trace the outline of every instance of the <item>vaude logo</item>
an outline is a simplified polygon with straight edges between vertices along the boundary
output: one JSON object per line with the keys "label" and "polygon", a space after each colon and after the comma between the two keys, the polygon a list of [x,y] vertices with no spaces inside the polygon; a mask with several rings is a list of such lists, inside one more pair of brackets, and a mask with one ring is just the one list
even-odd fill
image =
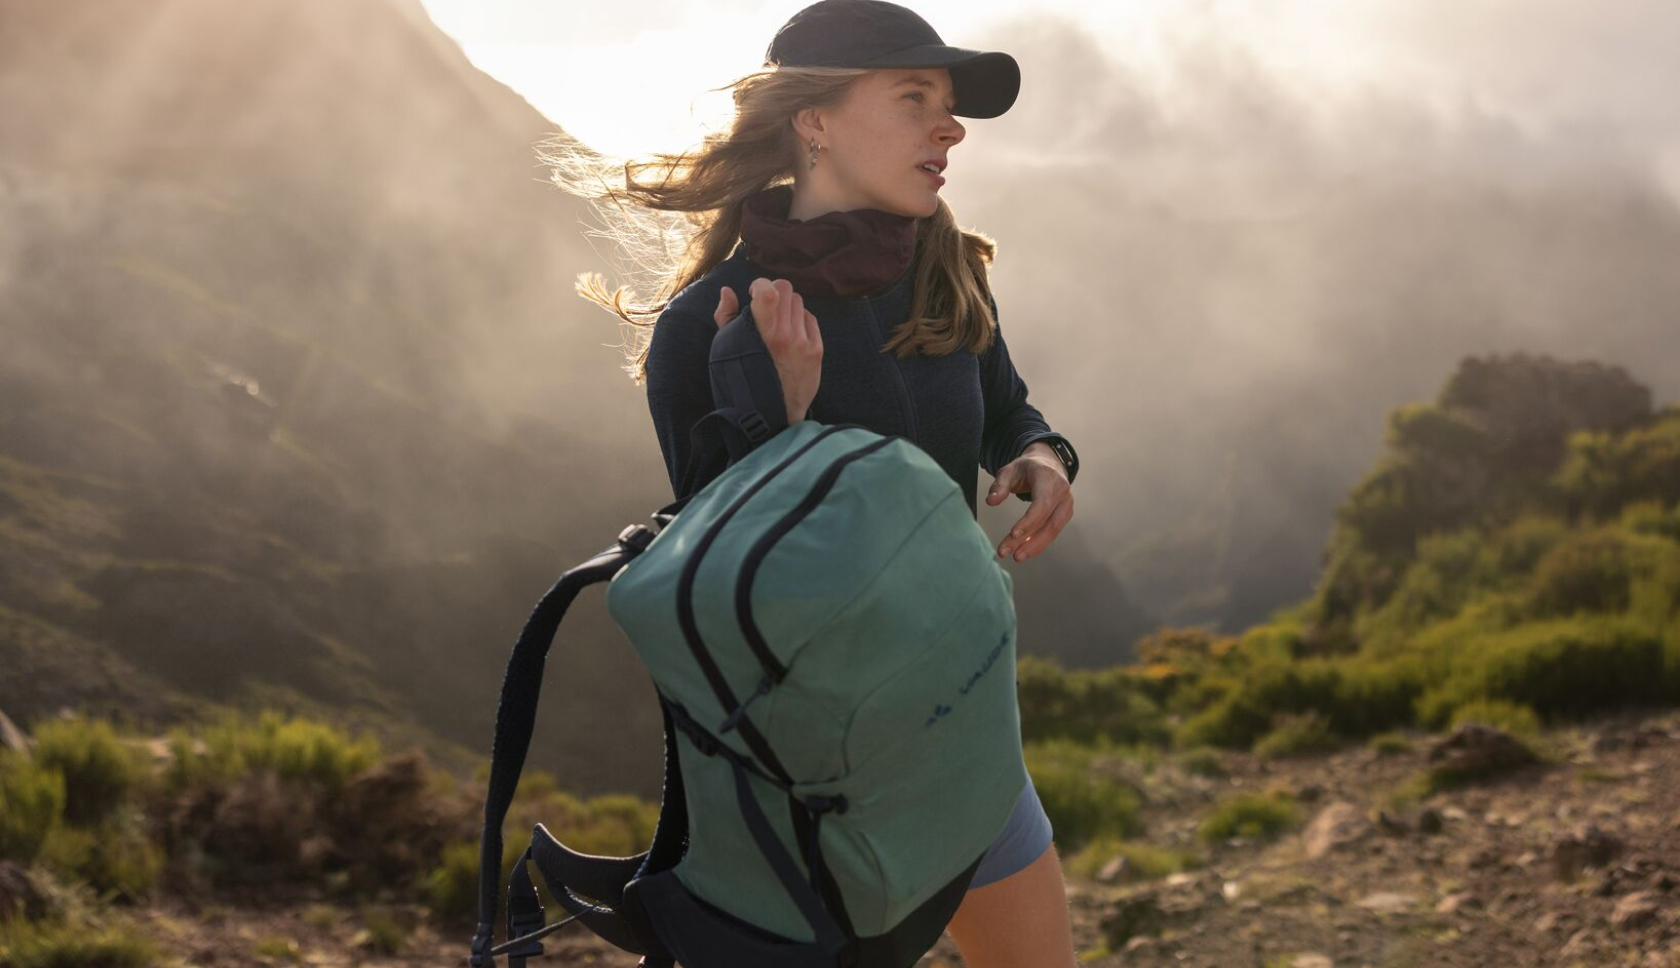
{"label": "vaude logo", "polygon": [[[959,695],[966,695],[978,681],[991,668],[1009,640],[1010,632],[1006,630],[997,643],[990,651],[982,665],[972,674],[964,685],[958,689]],[[954,707],[944,704],[936,704],[933,714],[926,720],[924,727],[930,727],[942,717],[951,712]]]}

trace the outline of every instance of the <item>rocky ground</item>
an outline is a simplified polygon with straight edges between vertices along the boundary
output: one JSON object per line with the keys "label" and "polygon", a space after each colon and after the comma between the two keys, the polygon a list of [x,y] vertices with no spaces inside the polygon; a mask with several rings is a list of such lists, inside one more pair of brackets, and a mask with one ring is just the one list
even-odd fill
{"label": "rocky ground", "polygon": [[[1381,754],[1360,745],[1334,753],[1274,759],[1222,753],[1223,777],[1192,775],[1168,759],[1130,778],[1145,790],[1150,844],[1199,851],[1207,860],[1201,868],[1160,879],[1128,879],[1124,863],[1109,864],[1098,880],[1071,876],[1068,886],[1076,948],[1091,966],[1217,966],[1227,968],[1402,968],[1406,966],[1624,966],[1680,968],[1680,712],[1624,715],[1547,733],[1537,745],[1552,758],[1504,769],[1464,786],[1397,804],[1392,795],[1443,757],[1444,737],[1415,734],[1410,750]],[[188,965],[463,965],[468,931],[441,929],[411,907],[339,910],[307,897],[286,905],[195,907],[165,901],[137,911],[148,933]],[[1211,804],[1237,790],[1289,789],[1304,807],[1304,824],[1273,839],[1201,844],[1195,827]],[[549,941],[549,956],[532,964],[634,966],[638,958],[596,940],[588,931],[564,929]],[[918,968],[956,968],[964,963],[947,935]]]}
{"label": "rocky ground", "polygon": [[[1541,741],[1557,761],[1533,763],[1396,809],[1390,796],[1431,764],[1430,752],[1442,739],[1417,735],[1409,752],[1384,756],[1360,747],[1335,754],[1275,760],[1233,754],[1223,761],[1231,775],[1221,781],[1175,775],[1170,767],[1154,770],[1158,789],[1150,805],[1152,842],[1188,848],[1202,810],[1230,789],[1291,789],[1308,808],[1308,824],[1268,843],[1225,842],[1210,849],[1207,867],[1150,883],[1113,885],[1077,880],[1068,885],[1077,949],[1091,966],[1142,965],[1389,968],[1408,966],[1628,966],[1680,968],[1680,716],[1667,712],[1652,716],[1627,715],[1574,729],[1552,731]],[[953,966],[962,963],[947,936],[926,963]]]}

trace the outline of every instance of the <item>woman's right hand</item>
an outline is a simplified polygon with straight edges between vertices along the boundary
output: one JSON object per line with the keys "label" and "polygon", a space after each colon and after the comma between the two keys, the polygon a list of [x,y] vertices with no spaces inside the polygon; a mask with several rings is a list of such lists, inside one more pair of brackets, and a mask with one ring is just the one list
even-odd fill
{"label": "woman's right hand", "polygon": [[[816,318],[803,308],[803,301],[786,279],[771,280],[761,277],[751,283],[750,291],[753,320],[774,361],[783,390],[789,426],[804,419],[820,383],[823,346]],[[731,287],[722,287],[713,319],[720,329],[740,313],[738,298]]]}

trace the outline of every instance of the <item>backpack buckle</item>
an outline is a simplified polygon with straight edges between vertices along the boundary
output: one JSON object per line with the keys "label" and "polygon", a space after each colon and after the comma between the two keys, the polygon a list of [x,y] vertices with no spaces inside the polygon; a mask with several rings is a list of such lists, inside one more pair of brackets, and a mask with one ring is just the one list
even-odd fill
{"label": "backpack buckle", "polygon": [[618,543],[627,549],[639,554],[648,547],[658,533],[642,524],[633,524],[623,529],[618,536]]}
{"label": "backpack buckle", "polygon": [[747,435],[749,439],[755,446],[771,436],[769,425],[758,410],[747,410],[738,417],[737,424]]}
{"label": "backpack buckle", "polygon": [[508,919],[509,941],[513,946],[505,952],[509,960],[509,968],[523,968],[527,958],[541,957],[544,953],[543,943],[537,939],[522,940],[543,926],[545,915],[544,909],[540,905],[535,910],[521,914],[510,914]]}

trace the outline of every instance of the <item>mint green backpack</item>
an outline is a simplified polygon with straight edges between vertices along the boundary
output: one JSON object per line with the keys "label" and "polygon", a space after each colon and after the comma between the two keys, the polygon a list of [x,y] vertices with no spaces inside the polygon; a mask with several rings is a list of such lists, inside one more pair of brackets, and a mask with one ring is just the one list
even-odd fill
{"label": "mint green backpack", "polygon": [[[564,575],[538,605],[515,649],[504,684],[485,816],[479,922],[471,963],[482,968],[504,951],[515,968],[543,950],[536,939],[572,919],[651,966],[698,968],[910,968],[938,940],[1028,779],[1021,750],[1012,578],[999,564],[956,483],[919,446],[857,426],[803,421],[764,437],[703,488],[652,515],[659,529],[632,525],[615,544]],[[651,673],[664,712],[666,760],[661,814],[650,849],[632,857],[587,856],[564,846],[539,823],[509,885],[508,942],[490,947],[500,878],[501,826],[528,744],[545,654],[566,607],[582,586],[607,580],[606,605]],[[547,926],[524,861],[534,861],[568,918]]]}

